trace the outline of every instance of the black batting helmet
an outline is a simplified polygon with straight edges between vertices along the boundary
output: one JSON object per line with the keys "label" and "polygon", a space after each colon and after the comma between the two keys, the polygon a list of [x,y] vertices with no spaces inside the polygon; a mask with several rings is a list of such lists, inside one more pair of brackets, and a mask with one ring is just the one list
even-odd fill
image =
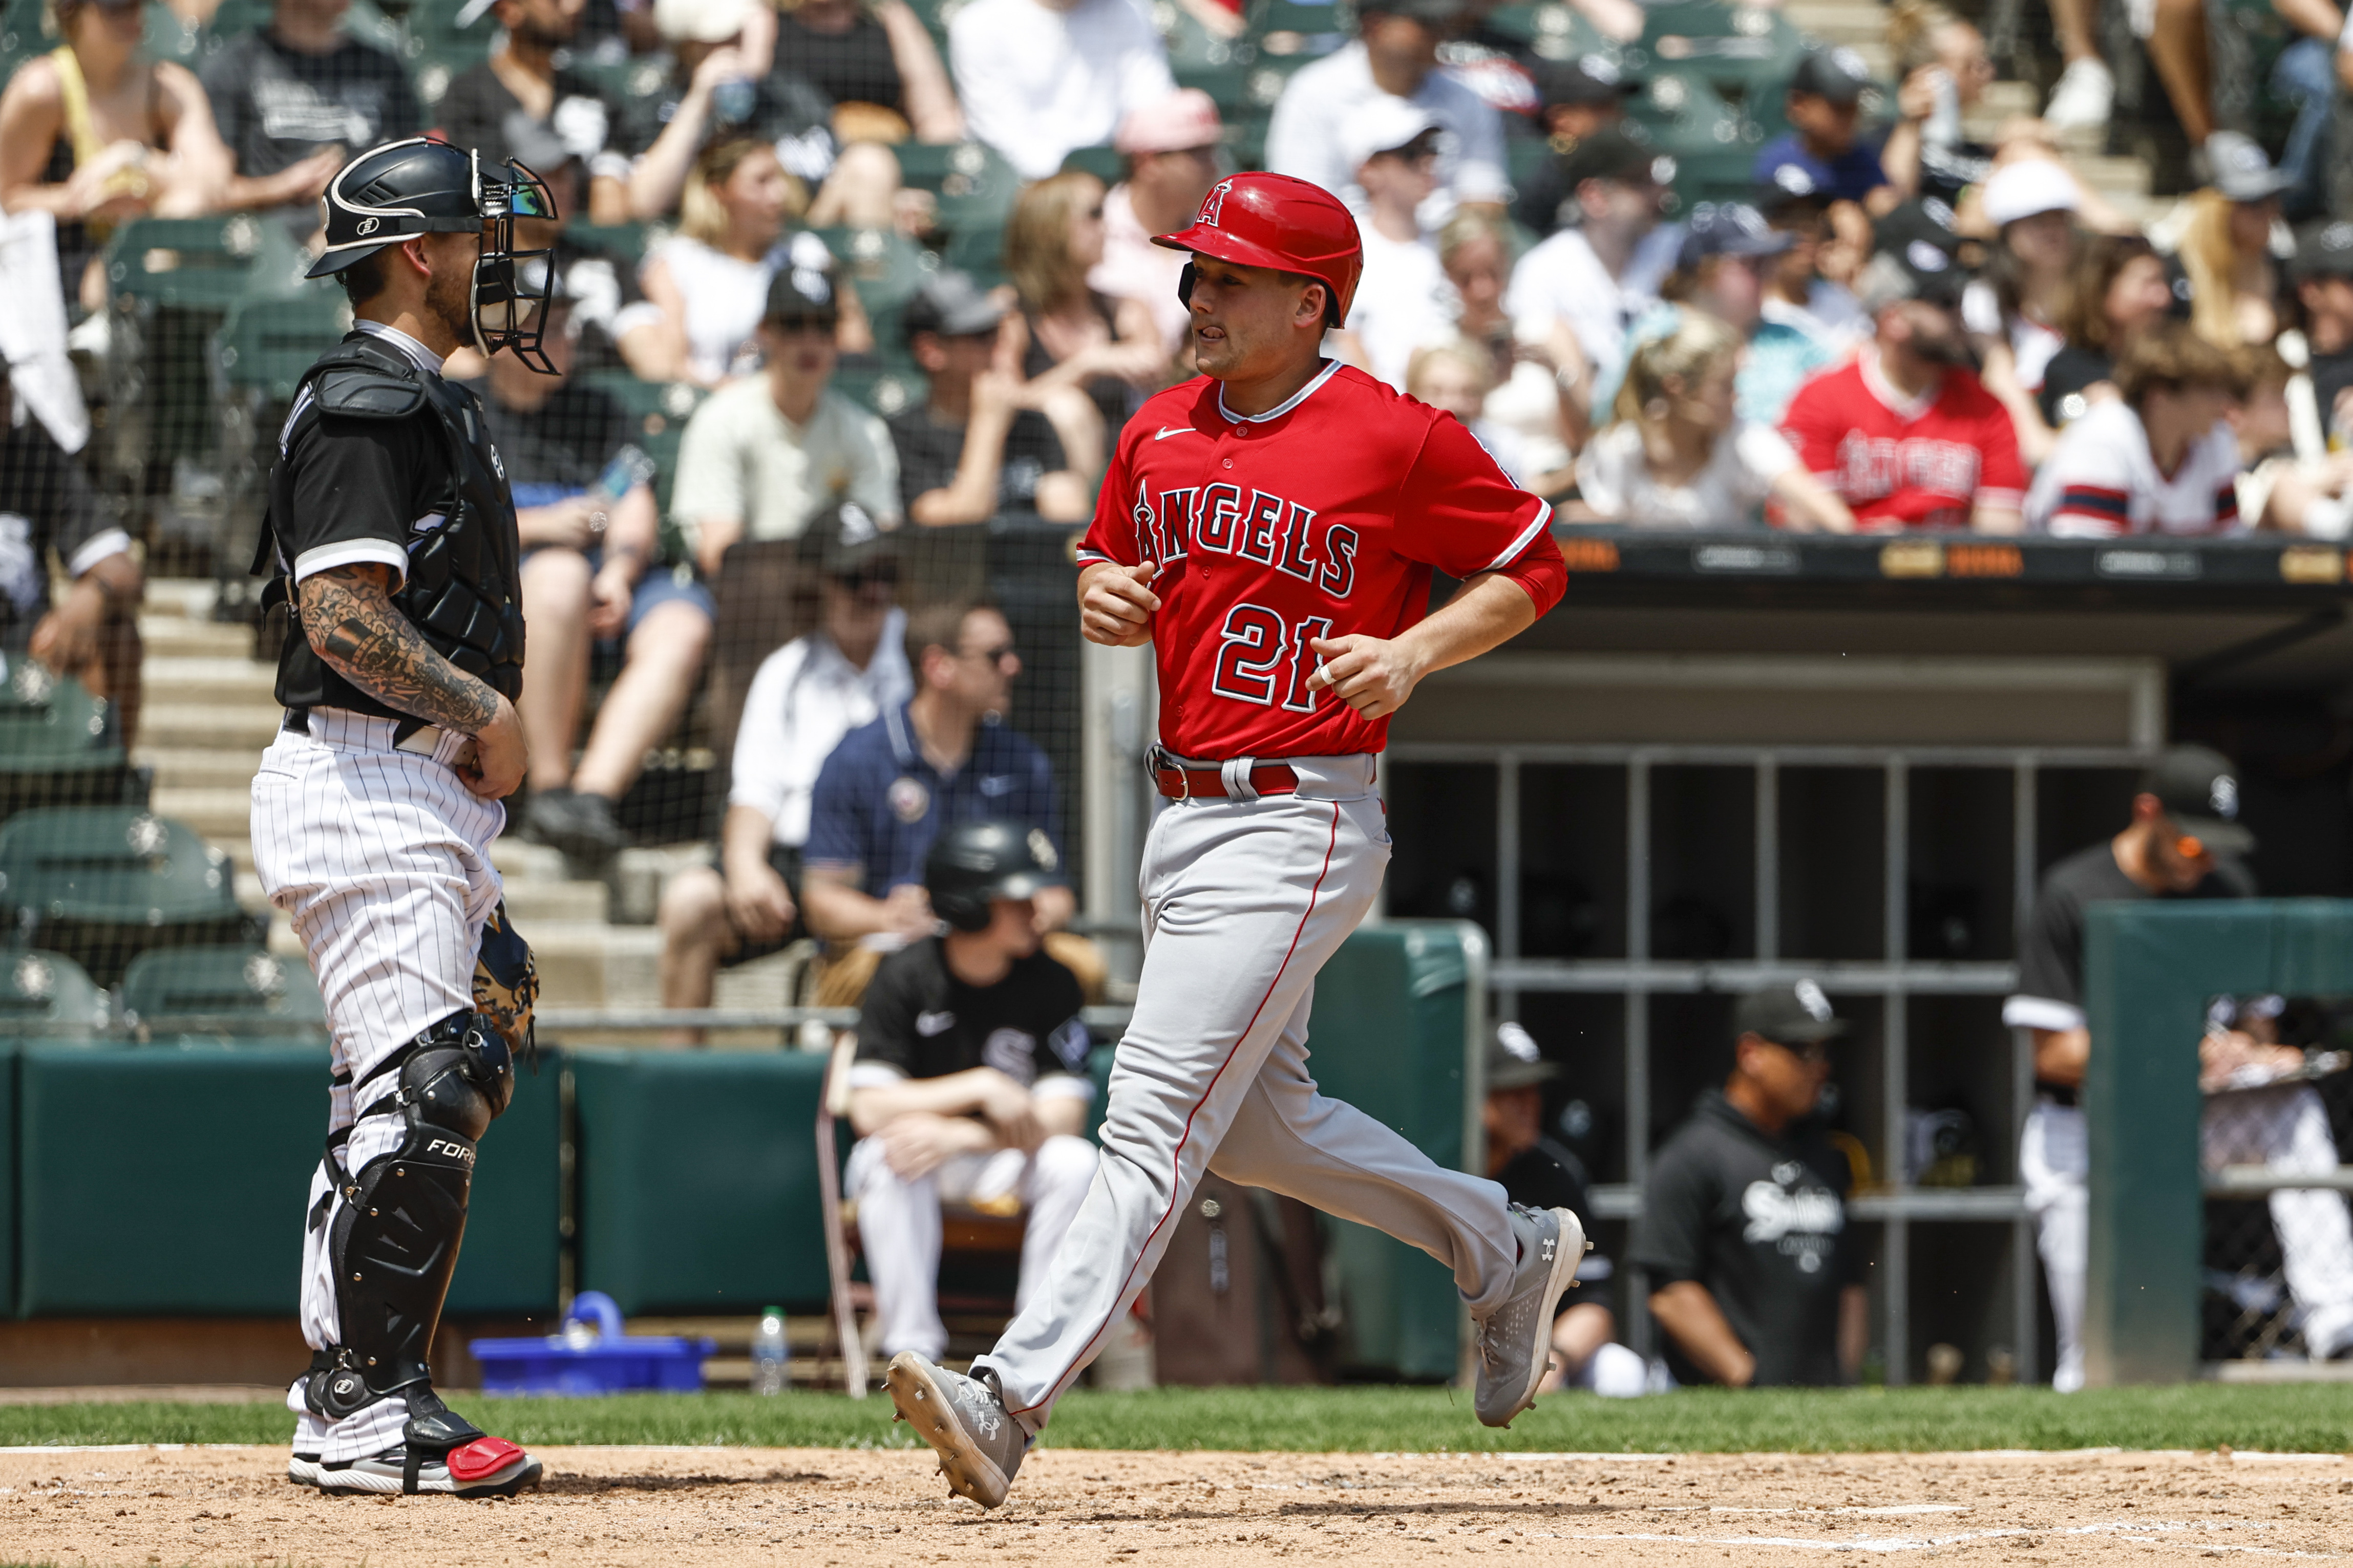
{"label": "black batting helmet", "polygon": [[1043,829],[998,819],[954,824],[941,831],[927,857],[924,881],[934,912],[958,931],[979,931],[989,925],[991,900],[1026,900],[1054,881],[1059,856]]}
{"label": "black batting helmet", "polygon": [[515,218],[555,218],[554,200],[539,177],[513,160],[485,169],[479,153],[429,138],[417,138],[376,147],[353,159],[332,180],[325,193],[325,247],[305,276],[315,279],[340,272],[391,245],[432,233],[483,233],[483,241],[470,286],[474,346],[487,356],[504,347],[534,370],[554,374],[540,346],[553,273],[551,250],[516,250],[512,230]]}

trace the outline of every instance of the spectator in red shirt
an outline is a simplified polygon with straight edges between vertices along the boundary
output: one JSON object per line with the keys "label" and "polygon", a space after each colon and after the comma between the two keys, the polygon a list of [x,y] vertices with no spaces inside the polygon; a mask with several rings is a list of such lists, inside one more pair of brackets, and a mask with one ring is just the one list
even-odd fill
{"label": "spectator in red shirt", "polygon": [[1951,229],[1915,202],[1894,209],[1876,226],[1874,255],[1856,283],[1856,294],[1875,322],[1874,339],[1851,363],[1813,378],[1799,390],[1783,417],[1783,431],[1810,472],[1848,502],[1859,531],[1966,527],[1990,533],[2019,533],[2027,479],[2013,424],[1971,369],[1958,305],[1967,279],[1955,258],[1958,242]]}

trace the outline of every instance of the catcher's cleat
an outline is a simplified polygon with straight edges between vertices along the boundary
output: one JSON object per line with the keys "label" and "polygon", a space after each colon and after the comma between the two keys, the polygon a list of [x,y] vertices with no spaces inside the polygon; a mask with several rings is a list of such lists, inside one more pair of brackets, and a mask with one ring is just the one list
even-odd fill
{"label": "catcher's cleat", "polygon": [[989,1383],[946,1371],[910,1351],[892,1357],[885,1379],[897,1411],[939,1455],[940,1468],[953,1491],[989,1510],[1002,1506],[1031,1440],[1027,1431],[1007,1413],[1001,1396]]}
{"label": "catcher's cleat", "polygon": [[379,1454],[350,1462],[317,1464],[315,1483],[322,1493],[435,1494],[473,1498],[511,1496],[537,1486],[543,1471],[542,1463],[513,1444],[495,1437],[482,1436],[441,1454],[412,1453],[406,1445],[399,1445]]}
{"label": "catcher's cleat", "polygon": [[1571,1285],[1587,1244],[1575,1214],[1566,1208],[1535,1209],[1515,1205],[1511,1209],[1512,1226],[1520,1245],[1520,1256],[1512,1294],[1476,1327],[1480,1366],[1474,1405],[1479,1421],[1492,1427],[1506,1427],[1518,1414],[1533,1405],[1538,1385],[1548,1369],[1551,1331],[1559,1298]]}

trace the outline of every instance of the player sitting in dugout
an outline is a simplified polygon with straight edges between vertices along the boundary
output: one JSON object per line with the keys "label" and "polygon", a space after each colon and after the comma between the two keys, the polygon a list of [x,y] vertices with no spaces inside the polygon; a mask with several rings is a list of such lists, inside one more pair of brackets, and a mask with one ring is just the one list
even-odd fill
{"label": "player sitting in dugout", "polygon": [[1868,1340],[1867,1297],[1860,1278],[1866,1260],[1847,1232],[1844,1199],[1852,1173],[1812,1117],[1830,1073],[1829,1042],[1847,1032],[1817,984],[1805,980],[1749,994],[1736,1010],[1735,1066],[1722,1091],[1704,1094],[1691,1118],[1655,1155],[1636,1233],[1632,1261],[1651,1278],[1651,1310],[1663,1331],[1667,1368],[1679,1383],[1711,1382],[1732,1387],[1838,1384],[1856,1379]]}
{"label": "player sitting in dugout", "polygon": [[[1574,1213],[1589,1237],[1594,1222],[1587,1170],[1576,1153],[1544,1131],[1545,1084],[1559,1078],[1559,1065],[1544,1058],[1535,1039],[1515,1021],[1497,1025],[1487,1053],[1483,1110],[1487,1176],[1503,1185],[1511,1203],[1539,1208],[1564,1207]],[[1554,1364],[1539,1386],[1539,1393],[1577,1386],[1612,1397],[1636,1397],[1646,1392],[1648,1369],[1641,1355],[1614,1341],[1614,1316],[1608,1306],[1581,1293],[1564,1296],[1556,1308],[1550,1344]],[[1612,1261],[1600,1252],[1588,1251],[1576,1270],[1578,1285],[1596,1285],[1611,1278]]]}
{"label": "player sitting in dugout", "polygon": [[1027,1211],[1017,1300],[1025,1302],[1061,1241],[1096,1171],[1096,1149],[1083,1135],[1093,1091],[1079,980],[1040,947],[1036,900],[1054,885],[1043,831],[1017,822],[980,820],[947,826],[932,847],[923,871],[931,908],[947,925],[884,958],[865,992],[850,1080],[849,1117],[859,1136],[844,1173],[873,1286],[885,1356],[909,1351],[934,1360],[948,1349],[936,1296],[944,1202],[1001,1216]]}

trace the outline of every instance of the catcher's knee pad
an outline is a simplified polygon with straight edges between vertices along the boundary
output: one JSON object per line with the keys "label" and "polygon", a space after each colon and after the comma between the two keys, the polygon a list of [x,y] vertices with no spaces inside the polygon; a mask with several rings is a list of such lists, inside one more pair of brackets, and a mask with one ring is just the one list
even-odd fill
{"label": "catcher's knee pad", "polygon": [[401,1139],[390,1152],[350,1172],[341,1158],[345,1134],[331,1142],[326,1161],[334,1190],[313,1215],[313,1225],[325,1224],[342,1340],[315,1361],[306,1399],[322,1415],[339,1419],[384,1396],[428,1383],[427,1354],[461,1242],[479,1137],[512,1098],[512,1066],[502,1039],[470,1013],[461,1011],[406,1043],[370,1077],[396,1074],[395,1088],[362,1111],[362,1119],[388,1115],[401,1118]]}

